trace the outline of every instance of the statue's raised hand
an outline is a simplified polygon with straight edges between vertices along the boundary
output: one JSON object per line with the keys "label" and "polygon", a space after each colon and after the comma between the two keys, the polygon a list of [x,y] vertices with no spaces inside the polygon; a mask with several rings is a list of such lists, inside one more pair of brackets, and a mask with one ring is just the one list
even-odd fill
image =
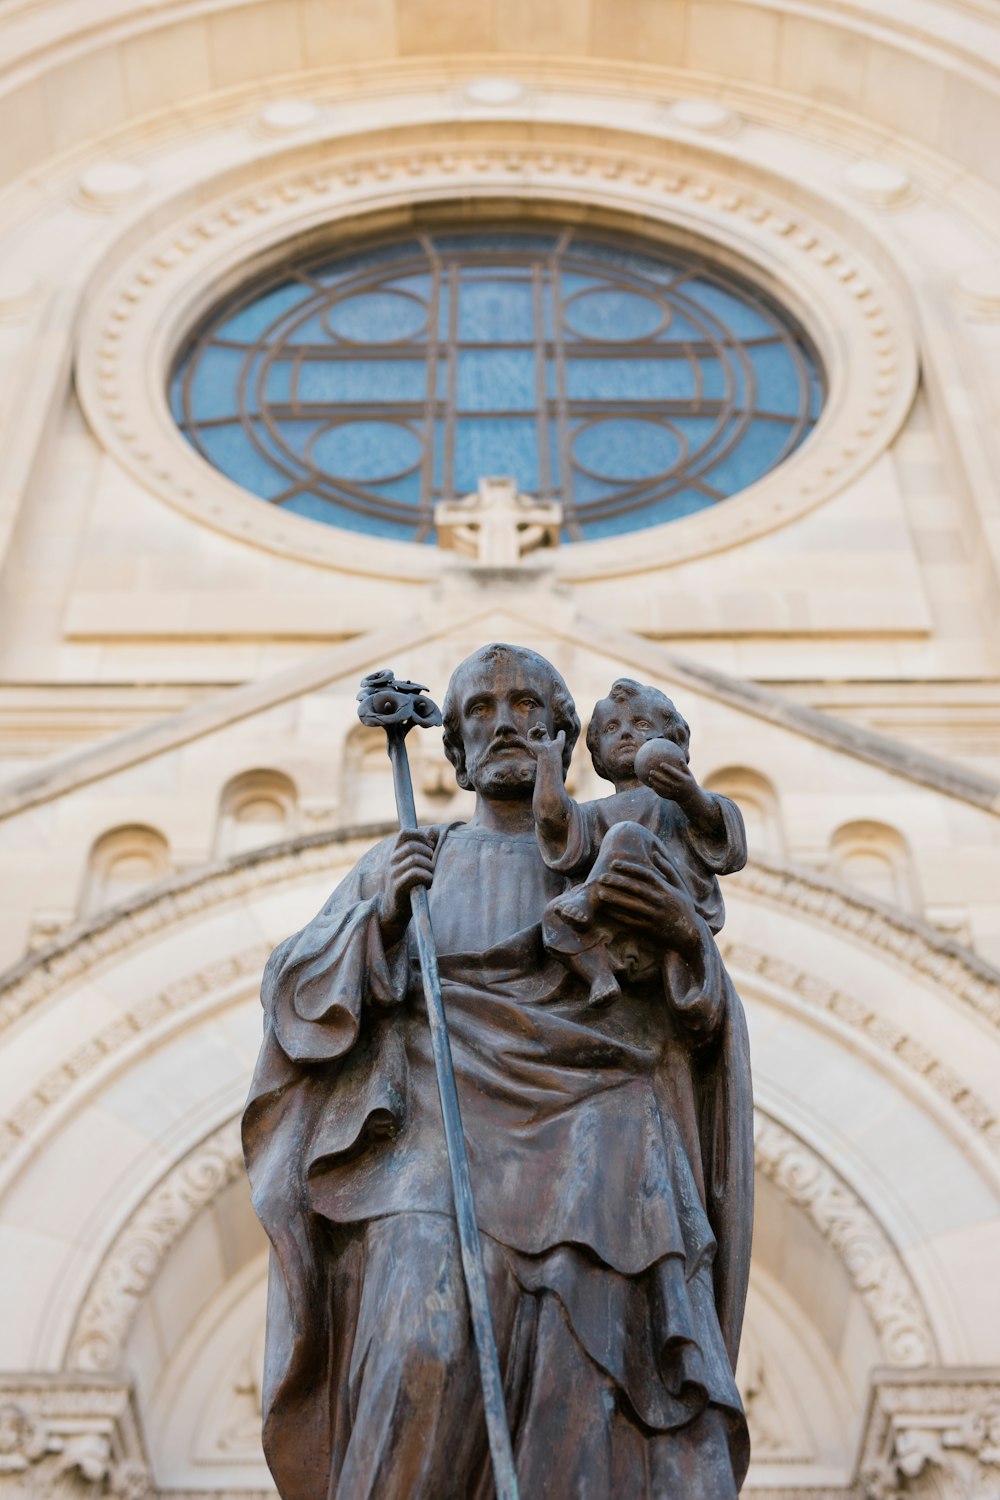
{"label": "statue's raised hand", "polygon": [[544,757],[556,763],[561,767],[566,740],[565,730],[559,730],[554,738],[550,738],[544,724],[536,724],[527,730],[526,738],[529,748],[536,758]]}
{"label": "statue's raised hand", "polygon": [[402,938],[410,918],[410,891],[417,886],[429,887],[433,877],[433,862],[438,833],[436,829],[401,830],[395,837],[379,901],[379,924],[384,945],[390,947]]}

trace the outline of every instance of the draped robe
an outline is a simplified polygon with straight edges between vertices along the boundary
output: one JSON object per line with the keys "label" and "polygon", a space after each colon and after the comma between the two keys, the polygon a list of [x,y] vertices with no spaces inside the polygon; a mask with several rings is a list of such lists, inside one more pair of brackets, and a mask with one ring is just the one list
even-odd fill
{"label": "draped robe", "polygon": [[[523,1296],[556,1306],[585,1365],[599,1373],[616,1412],[605,1446],[669,1436],[681,1444],[705,1411],[718,1413],[737,1489],[749,1460],[746,1427],[733,1375],[746,1290],[752,1210],[751,1098],[745,1022],[711,932],[699,917],[699,949],[686,957],[667,951],[655,981],[629,988],[605,1013],[587,1009],[585,987],[543,948],[540,921],[545,905],[568,881],[544,865],[534,836],[494,833],[467,825],[440,829],[430,903],[480,1231],[501,1253]],[[359,1232],[364,1226],[403,1214],[452,1215],[451,1189],[419,975],[411,936],[385,950],[377,910],[392,841],[366,854],[309,925],[273,953],[263,978],[264,1039],[244,1119],[244,1145],[255,1205],[272,1245],[263,1400],[265,1450],[284,1500],[326,1500],[333,1495],[353,1415],[344,1372],[356,1329]],[[530,1429],[530,1390],[518,1408],[520,1426]],[[666,1494],[631,1479],[629,1494]],[[568,1411],[567,1420],[587,1424],[597,1413]],[[384,1314],[392,1337],[391,1286]],[[550,1357],[539,1339],[535,1362]]]}

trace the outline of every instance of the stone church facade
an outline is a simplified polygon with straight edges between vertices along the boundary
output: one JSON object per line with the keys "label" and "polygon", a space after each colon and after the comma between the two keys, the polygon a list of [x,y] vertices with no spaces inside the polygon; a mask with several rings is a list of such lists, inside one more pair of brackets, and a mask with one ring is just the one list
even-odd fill
{"label": "stone church facade", "polygon": [[[993,0],[549,0],[8,0],[0,9],[0,1022],[0,1495],[256,1500],[273,1493],[258,1441],[266,1252],[243,1177],[237,1124],[259,1040],[259,971],[273,944],[303,923],[394,814],[385,750],[355,719],[357,681],[383,665],[426,682],[438,699],[457,660],[491,638],[532,645],[560,666],[584,715],[618,675],[661,685],[689,718],[698,779],[742,804],[751,863],[728,881],[723,950],[750,1017],[757,1107],[758,1220],[741,1382],[756,1449],[746,1491],[761,1500],[987,1499],[1000,1494],[1000,20]],[[458,383],[392,415],[394,442],[422,445],[424,534],[402,535],[395,478],[356,523],[279,503],[183,420],[170,392],[193,339],[279,266],[402,242],[519,245],[572,231],[578,242],[715,268],[801,331],[823,388],[807,430],[780,463],[632,523],[610,479],[575,531],[566,518],[570,483],[474,470],[481,430],[461,427],[462,327],[440,336]],[[701,386],[669,432],[647,408],[580,404],[541,374],[537,398],[561,464],[583,474],[584,428],[619,422],[622,442],[688,443],[711,395]],[[379,390],[349,435],[322,427],[337,400],[291,395],[273,420],[305,424],[287,471],[339,443],[339,473],[370,474]],[[462,817],[467,806],[431,733],[413,750],[418,806],[428,821]],[[432,426],[453,418],[473,457],[435,477]],[[576,796],[602,794],[581,747],[570,775]],[[205,396],[198,422],[257,430],[261,415],[219,416]],[[417,295],[395,281],[373,310]],[[584,276],[573,296],[613,295]],[[615,283],[618,310],[645,296]],[[583,344],[563,361],[584,381]],[[543,364],[562,335],[540,332]]]}

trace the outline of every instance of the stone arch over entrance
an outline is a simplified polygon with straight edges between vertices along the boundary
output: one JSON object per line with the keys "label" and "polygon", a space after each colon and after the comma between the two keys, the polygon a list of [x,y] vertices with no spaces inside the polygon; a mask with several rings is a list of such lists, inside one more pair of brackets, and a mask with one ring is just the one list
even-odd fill
{"label": "stone arch over entrance", "polygon": [[[64,1177],[66,1141],[92,1151],[113,1119],[129,1150],[106,1153],[83,1201],[68,1206],[74,1223],[51,1267],[50,1305],[34,1319],[25,1354],[63,1379],[108,1379],[129,1384],[148,1432],[156,1482],[192,1487],[230,1466],[232,1494],[254,1493],[266,1477],[247,1447],[266,1247],[248,1205],[236,1121],[255,1051],[259,1012],[254,990],[267,948],[314,909],[372,836],[349,832],[290,841],[187,878],[97,921],[13,976],[4,996],[15,1029],[53,1026],[67,1008],[92,1012],[91,1028],[9,1119],[1,1216],[29,1254],[52,1182]],[[896,1032],[882,998],[887,961],[906,979],[913,1030],[919,1032],[921,990],[978,1026],[997,1004],[996,975],[903,915],[893,919],[852,893],[790,871],[757,865],[733,883],[726,957],[748,1006],[757,1061],[759,1226],[743,1382],[760,1449],[751,1484],[762,1492],[817,1480],[846,1487],[864,1418],[872,1367],[923,1368],[974,1353],[975,1298],[956,1308],[946,1256],[945,1201],[921,1201],[923,1174],[906,1175],[892,1149],[851,1149],[852,1125],[836,1136],[840,1106],[849,1101],[858,1125],[874,1111],[886,1125],[898,1111],[922,1123],[926,1167],[950,1176],[947,1213],[984,1217],[999,1193],[995,1132],[976,1112],[976,1088],[928,1076],[918,1036]],[[842,988],[825,987],[793,962],[796,947],[817,954],[840,953]],[[795,1070],[819,1048],[829,1082],[808,1108],[795,1094]],[[149,985],[164,955],[182,947],[201,961],[162,984]],[[229,1383],[208,1417],[192,1392],[217,1390],[224,1376]],[[119,1017],[97,1026],[97,997],[118,998]],[[767,958],[743,938],[751,927]]]}

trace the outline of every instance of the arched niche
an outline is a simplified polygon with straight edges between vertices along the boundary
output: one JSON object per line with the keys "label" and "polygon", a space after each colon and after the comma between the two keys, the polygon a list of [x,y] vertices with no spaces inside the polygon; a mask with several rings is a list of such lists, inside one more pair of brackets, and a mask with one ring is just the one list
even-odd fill
{"label": "arched niche", "polygon": [[[879,1238],[878,1224],[821,1159],[772,1121],[763,1121],[770,1134],[757,1177],[758,1213],[748,1312],[738,1376],[747,1407],[756,1452],[748,1488],[849,1484],[872,1366],[894,1362],[892,1336],[879,1328],[859,1284],[864,1278],[855,1259],[824,1232],[822,1213],[794,1199],[788,1184],[809,1175],[841,1194],[839,1212],[855,1219],[858,1234]],[[245,1179],[239,1171],[222,1178],[218,1193],[195,1213],[163,1257],[138,1303],[121,1354],[122,1369],[133,1382],[156,1481],[162,1491],[223,1489],[234,1496],[270,1490],[259,1439],[267,1263],[266,1241],[253,1215]],[[187,1169],[193,1181],[203,1169],[194,1153]],[[239,1143],[231,1130],[227,1149],[236,1160]],[[154,1270],[148,1240],[145,1272]]]}
{"label": "arched niche", "polygon": [[830,846],[832,871],[840,879],[882,902],[913,912],[919,911],[919,900],[913,863],[908,844],[904,836],[892,826],[875,820],[858,820],[841,825],[832,836]]}
{"label": "arched niche", "polygon": [[131,824],[111,829],[96,839],[89,852],[79,903],[79,915],[89,917],[106,908],[128,900],[170,871],[169,845],[161,832],[147,825]]}
{"label": "arched niche", "polygon": [[253,769],[233,777],[225,786],[220,798],[215,845],[216,858],[224,858],[279,841],[294,834],[298,800],[296,785],[285,773],[271,769]]}
{"label": "arched niche", "polygon": [[737,803],[744,818],[751,857],[761,854],[773,859],[783,859],[786,851],[777,793],[771,781],[758,771],[742,766],[724,767],[705,779],[706,789],[727,797]]}
{"label": "arched niche", "polygon": [[[389,821],[395,818],[393,783],[384,730],[357,724],[348,732],[344,748],[342,784],[342,822],[349,825]],[[441,822],[462,819],[472,813],[473,795],[459,788],[453,771],[443,754],[440,728],[412,732],[407,738],[407,750],[418,817],[425,822]]]}

